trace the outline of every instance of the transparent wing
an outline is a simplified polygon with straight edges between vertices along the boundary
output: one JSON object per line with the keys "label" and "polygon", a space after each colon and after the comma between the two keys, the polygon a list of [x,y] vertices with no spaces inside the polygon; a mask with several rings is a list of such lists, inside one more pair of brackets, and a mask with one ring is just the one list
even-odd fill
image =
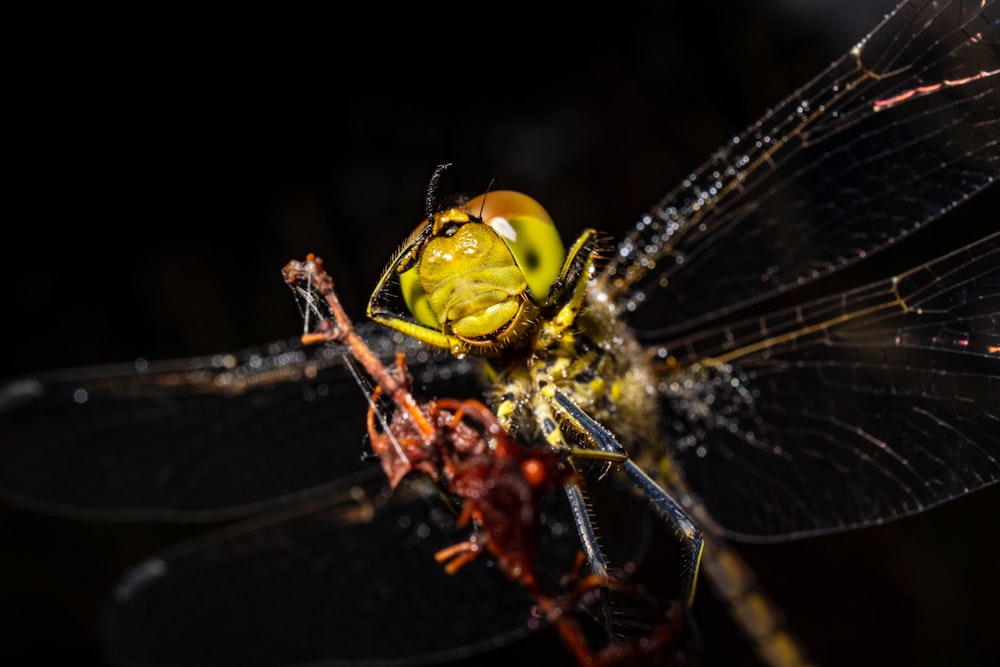
{"label": "transparent wing", "polygon": [[[567,656],[554,633],[535,636],[545,625],[531,598],[484,555],[449,576],[433,556],[437,550],[468,538],[468,531],[455,528],[455,515],[430,488],[403,486],[394,493],[364,496],[350,489],[290,509],[254,518],[151,557],[130,570],[118,584],[104,625],[105,643],[114,661],[130,665],[220,665],[263,666],[303,664],[413,665],[466,660],[530,636],[551,655]],[[555,586],[560,576],[570,573],[580,542],[562,494],[554,494],[546,508],[539,573],[545,586]],[[611,546],[611,553],[621,565],[641,559],[642,532],[651,526],[639,500],[621,490],[610,501],[625,508],[610,535],[628,535]],[[477,657],[477,664],[505,664],[502,654]]]}
{"label": "transparent wing", "polygon": [[354,662],[403,664],[457,657],[497,646],[527,634],[531,607],[529,598],[497,569],[487,567],[485,561],[474,563],[458,576],[447,575],[433,557],[435,551],[455,541],[452,515],[423,499],[392,499],[386,507],[366,506],[344,493],[338,501],[298,508],[294,515],[256,519],[205,539],[182,545],[148,559],[131,570],[119,584],[106,624],[106,642],[113,659],[134,665],[191,664],[235,665],[344,664]]}
{"label": "transparent wing", "polygon": [[659,330],[665,337],[692,331],[737,310],[850,265],[927,224],[996,180],[1000,172],[1000,13],[996,2],[904,2],[855,48],[733,140],[648,213],[623,240],[600,279],[638,329]]}
{"label": "transparent wing", "polygon": [[1000,480],[1000,233],[886,281],[669,342],[655,351],[662,361],[666,442],[689,484],[719,524],[731,535],[747,538],[775,538],[846,529],[912,514]]}
{"label": "transparent wing", "polygon": [[[336,347],[304,350],[294,341],[270,344],[238,353],[185,360],[75,369],[21,378],[0,388],[0,499],[25,508],[92,519],[123,519],[217,520],[257,512],[305,496],[316,495],[366,479],[381,480],[378,465],[363,461],[365,401]],[[449,396],[469,391],[475,377],[467,362],[432,355],[418,347],[369,325],[361,330],[376,351],[391,363],[397,350],[406,351],[420,391],[447,389]]]}

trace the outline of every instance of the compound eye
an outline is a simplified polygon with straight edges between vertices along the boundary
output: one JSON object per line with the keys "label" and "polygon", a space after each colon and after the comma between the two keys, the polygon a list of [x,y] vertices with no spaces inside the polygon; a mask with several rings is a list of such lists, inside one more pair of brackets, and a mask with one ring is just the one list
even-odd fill
{"label": "compound eye", "polygon": [[[419,243],[419,247],[411,248],[409,257],[405,258],[398,276],[400,288],[407,308],[417,321],[425,326],[435,329],[439,329],[439,324],[431,308],[426,294],[421,283],[419,271],[419,256],[423,243]],[[420,234],[426,231],[428,226],[428,221],[424,220],[416,228],[404,244],[404,248],[414,246]]]}
{"label": "compound eye", "polygon": [[462,207],[472,215],[481,215],[483,222],[488,225],[503,239],[528,284],[532,300],[538,305],[545,304],[550,289],[559,277],[565,257],[565,249],[559,233],[547,211],[534,199],[521,193],[512,191],[496,191],[477,196]]}

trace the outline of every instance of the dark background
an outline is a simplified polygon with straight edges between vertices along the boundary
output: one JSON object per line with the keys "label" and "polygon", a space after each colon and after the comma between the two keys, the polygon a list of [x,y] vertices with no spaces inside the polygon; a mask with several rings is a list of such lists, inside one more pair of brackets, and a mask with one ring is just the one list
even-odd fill
{"label": "dark background", "polygon": [[[477,14],[437,13],[424,6],[403,17],[375,5],[338,16],[257,14],[67,15],[22,23],[26,46],[18,55],[6,100],[9,205],[2,253],[4,378],[44,368],[211,353],[295,335],[301,320],[278,271],[287,261],[313,251],[325,258],[350,312],[360,317],[367,296],[392,252],[423,216],[424,190],[436,163],[453,162],[441,190],[476,193],[488,187],[525,190],[547,205],[568,239],[588,225],[618,233],[709,156],[710,152],[855,43],[892,3],[771,1],[767,2],[613,2],[594,12],[578,4],[550,17],[512,5],[480,8]],[[823,664],[987,664],[999,656],[996,563],[1000,558],[998,488],[890,526],[783,545],[746,547],[743,552]],[[44,518],[11,509],[0,515],[11,562],[3,571],[4,645],[32,663],[59,656],[80,665],[100,663],[95,615],[120,571],[152,550],[191,533],[191,528],[98,526]],[[755,664],[731,624],[704,588],[696,608],[713,664]],[[998,203],[994,192],[963,207],[970,218]]]}

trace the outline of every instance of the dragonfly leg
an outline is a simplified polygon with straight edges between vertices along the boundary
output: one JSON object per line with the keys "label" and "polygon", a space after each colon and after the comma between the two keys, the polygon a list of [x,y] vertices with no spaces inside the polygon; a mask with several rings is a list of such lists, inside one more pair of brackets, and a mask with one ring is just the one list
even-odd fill
{"label": "dragonfly leg", "polygon": [[[606,560],[601,549],[586,500],[577,481],[570,481],[563,485],[580,539],[582,548],[586,555],[588,567],[595,576],[608,581],[608,573]],[[539,395],[533,401],[535,417],[541,427],[542,433],[548,445],[553,448],[566,450],[570,449],[564,438],[562,431],[552,412],[550,404]],[[612,616],[606,589],[602,587],[602,594],[601,602],[603,619],[609,632],[613,631]]]}
{"label": "dragonfly leg", "polygon": [[[675,528],[686,545],[685,550],[686,565],[682,585],[682,597],[688,606],[693,603],[697,577],[705,544],[701,532],[680,505],[636,464],[628,458],[621,463],[623,472],[640,490],[658,514]],[[595,448],[614,454],[624,454],[624,449],[611,432],[588,415],[563,393],[556,390],[553,397],[554,403],[567,419],[576,425]]]}
{"label": "dragonfly leg", "polygon": [[622,470],[647,498],[654,510],[674,527],[687,546],[685,555],[687,563],[684,575],[682,593],[688,607],[693,603],[697,578],[704,548],[704,542],[701,532],[680,505],[635,463],[631,459],[622,463]]}
{"label": "dragonfly leg", "polygon": [[600,548],[590,515],[586,500],[581,489],[577,483],[569,482],[564,485],[564,490],[570,505],[574,520],[588,566],[593,576],[605,583],[600,586],[602,615],[605,626],[610,632],[613,627],[613,619],[610,608],[607,585],[609,578],[606,560]]}
{"label": "dragonfly leg", "polygon": [[542,321],[541,330],[535,344],[538,348],[543,349],[553,345],[565,331],[574,325],[584,303],[588,281],[598,250],[597,231],[588,228],[577,240],[567,255],[561,275],[557,283],[570,290],[568,298],[552,319]]}
{"label": "dragonfly leg", "polygon": [[[573,480],[563,485],[590,569],[595,575],[607,577],[608,573],[605,559],[599,545],[584,495],[577,481]],[[558,449],[569,449],[557,421],[552,414],[549,404],[540,398],[534,402],[535,415],[542,427],[542,431],[548,445]]]}

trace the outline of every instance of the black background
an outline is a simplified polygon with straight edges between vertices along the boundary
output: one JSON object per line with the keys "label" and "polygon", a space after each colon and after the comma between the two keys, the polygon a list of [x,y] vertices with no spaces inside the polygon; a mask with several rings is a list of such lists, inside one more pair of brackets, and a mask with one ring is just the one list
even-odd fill
{"label": "black background", "polygon": [[[576,4],[549,15],[507,4],[464,14],[414,7],[410,17],[376,4],[339,15],[202,14],[66,15],[22,22],[25,46],[18,54],[7,97],[8,208],[2,253],[4,377],[46,368],[217,352],[295,335],[301,320],[278,271],[288,260],[312,251],[324,257],[350,312],[361,317],[365,299],[392,252],[423,215],[424,190],[435,164],[452,161],[442,192],[522,189],[546,204],[568,239],[585,226],[620,232],[729,138],[851,46],[889,7],[884,3],[828,2],[806,7],[776,0],[762,4],[612,2],[597,11]],[[743,552],[822,664],[987,664],[1000,655],[997,579],[992,570],[1000,555],[997,488],[889,526],[783,545],[745,547]],[[191,531],[189,527],[91,525],[4,511],[3,644],[28,664],[55,657],[81,664],[100,664],[96,614],[122,568]],[[755,664],[729,621],[704,588],[696,609],[713,664]],[[996,204],[996,191],[963,207],[970,218]]]}

